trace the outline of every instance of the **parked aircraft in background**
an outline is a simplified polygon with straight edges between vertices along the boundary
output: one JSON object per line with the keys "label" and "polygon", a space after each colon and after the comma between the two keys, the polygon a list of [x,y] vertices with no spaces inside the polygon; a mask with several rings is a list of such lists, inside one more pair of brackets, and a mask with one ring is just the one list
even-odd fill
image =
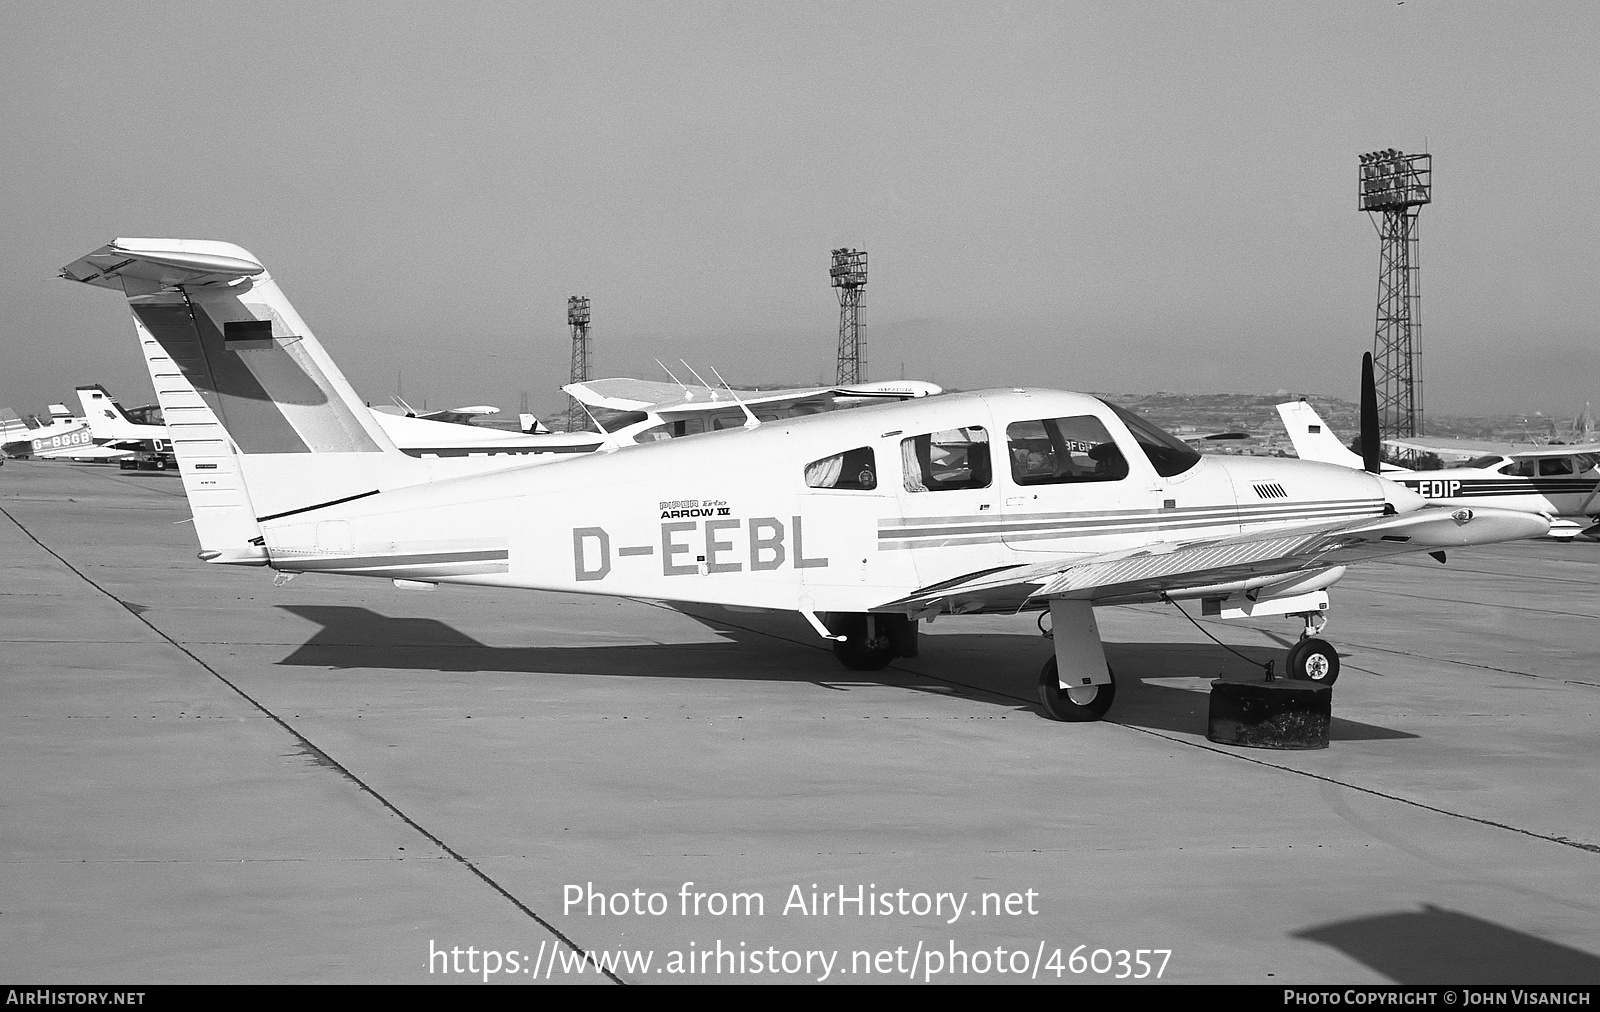
{"label": "parked aircraft in background", "polygon": [[497,456],[500,464],[526,463],[530,455],[545,461],[557,459],[560,455],[591,452],[603,446],[604,437],[596,433],[517,432],[437,419],[447,416],[453,412],[434,413],[428,416],[403,414],[377,408],[370,415],[400,449],[414,455],[445,456]]}
{"label": "parked aircraft in background", "polygon": [[0,451],[9,457],[92,461],[114,459],[126,455],[126,451],[107,449],[96,445],[87,418],[73,415],[64,404],[50,404],[50,421],[46,423],[34,418],[25,421],[12,413],[0,418]]}
{"label": "parked aircraft in background", "polygon": [[177,467],[159,405],[125,409],[98,383],[75,388],[94,443],[105,449],[119,452],[118,463],[124,469],[165,470]]}
{"label": "parked aircraft in background", "polygon": [[[1539,513],[1551,518],[1550,537],[1570,538],[1586,532],[1600,516],[1600,443],[1534,445],[1418,438],[1384,440],[1384,445],[1447,457],[1471,457],[1460,465],[1432,470],[1413,470],[1385,462],[1382,473],[1441,506],[1489,506]],[[1361,468],[1363,459],[1344,446],[1307,402],[1301,400],[1276,405],[1299,458]]]}
{"label": "parked aircraft in background", "polygon": [[765,390],[738,390],[677,382],[670,383],[619,377],[569,384],[561,388],[588,409],[619,413],[606,418],[604,425],[614,444],[646,443],[705,432],[745,427],[752,421],[769,422],[873,403],[919,398],[942,393],[942,387],[924,381],[906,380],[871,382],[851,385]]}
{"label": "parked aircraft in background", "polygon": [[[478,418],[500,414],[500,408],[490,405],[482,405],[468,406],[446,409],[429,410],[425,408],[419,411],[397,396],[395,400],[400,413],[407,417],[455,424],[472,425]],[[385,412],[392,412],[388,407],[380,407],[373,410]]]}
{"label": "parked aircraft in background", "polygon": [[[1049,610],[1055,647],[1037,681],[1044,710],[1059,720],[1094,720],[1106,713],[1116,691],[1095,621],[1095,606],[1189,598],[1216,616],[1295,614],[1315,633],[1325,621],[1327,590],[1354,562],[1543,534],[1549,523],[1533,514],[1491,509],[1426,510],[1421,496],[1369,473],[1297,460],[1203,456],[1147,421],[1092,396],[1039,389],[994,390],[924,398],[761,423],[527,467],[485,469],[473,458],[430,458],[400,451],[375,421],[259,261],[241,247],[211,240],[120,239],[64,267],[62,277],[125,293],[173,438],[204,562],[392,579],[402,585],[456,583],[757,607],[798,612],[851,668],[872,669],[915,650],[917,620],[982,611]],[[1290,675],[1332,682],[1340,664],[1333,646],[1307,634],[1288,653]]]}

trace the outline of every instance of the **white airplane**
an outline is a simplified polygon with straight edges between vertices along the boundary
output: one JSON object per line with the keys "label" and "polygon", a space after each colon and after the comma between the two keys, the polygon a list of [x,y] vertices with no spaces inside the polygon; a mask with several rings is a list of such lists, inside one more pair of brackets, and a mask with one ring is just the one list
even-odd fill
{"label": "white airplane", "polygon": [[[1440,506],[1488,506],[1539,513],[1552,518],[1550,537],[1569,538],[1588,532],[1600,515],[1600,443],[1523,446],[1503,443],[1406,438],[1384,440],[1385,445],[1444,456],[1471,457],[1459,466],[1419,471],[1384,462],[1381,473]],[[1305,400],[1276,405],[1299,458],[1362,469],[1363,459],[1344,446]]]}
{"label": "white airplane", "polygon": [[563,455],[592,452],[604,446],[604,436],[596,433],[515,432],[439,419],[451,413],[438,413],[438,417],[397,413],[376,409],[370,413],[379,426],[401,450],[415,456],[493,456],[499,458],[501,466],[524,463],[531,457],[541,462],[553,461]]}
{"label": "white airplane", "polygon": [[125,451],[107,449],[97,445],[87,419],[73,414],[64,404],[51,404],[49,423],[41,423],[35,418],[30,423],[8,413],[0,422],[0,453],[13,458],[25,458],[95,461],[114,459],[127,455]]}
{"label": "white airplane", "polygon": [[382,412],[400,414],[406,417],[465,425],[473,425],[476,418],[500,414],[500,408],[490,405],[479,405],[433,410],[424,409],[419,412],[400,397],[395,396],[396,407],[381,406],[373,410]]}
{"label": "white airplane", "polygon": [[166,470],[177,468],[159,406],[153,405],[125,410],[99,383],[77,387],[76,391],[94,443],[103,449],[118,452],[117,461],[122,469]]}
{"label": "white airplane", "polygon": [[616,377],[569,384],[560,388],[587,408],[621,413],[605,420],[612,444],[644,443],[767,422],[876,403],[924,397],[942,393],[942,388],[929,382],[913,380],[878,381],[844,386],[824,386],[758,391],[685,384],[674,379],[673,383]]}
{"label": "white airplane", "polygon": [[170,429],[205,562],[391,579],[400,585],[470,584],[797,611],[852,669],[874,669],[914,649],[917,620],[980,611],[1049,610],[1055,647],[1037,682],[1043,708],[1057,720],[1093,720],[1105,715],[1116,693],[1095,620],[1096,605],[1198,598],[1206,615],[1300,615],[1309,633],[1288,652],[1291,676],[1333,682],[1339,654],[1319,637],[1330,587],[1352,562],[1535,536],[1549,529],[1542,516],[1496,509],[1425,510],[1422,497],[1371,474],[1293,459],[1204,457],[1136,415],[1087,395],[1030,388],[960,393],[807,416],[488,472],[475,458],[413,457],[394,447],[262,265],[238,245],[200,240],[120,239],[64,267],[62,277],[124,292]]}

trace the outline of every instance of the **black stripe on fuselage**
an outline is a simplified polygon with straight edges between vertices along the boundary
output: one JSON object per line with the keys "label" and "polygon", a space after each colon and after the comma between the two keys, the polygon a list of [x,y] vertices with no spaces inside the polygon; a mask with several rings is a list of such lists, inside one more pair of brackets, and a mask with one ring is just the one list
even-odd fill
{"label": "black stripe on fuselage", "polygon": [[568,446],[534,447],[522,446],[454,446],[423,448],[402,448],[402,452],[413,457],[448,457],[552,454],[585,454],[597,450],[600,443]]}
{"label": "black stripe on fuselage", "polygon": [[312,511],[364,498],[372,495],[379,494],[379,490],[374,489],[369,491],[342,498],[261,517],[256,518],[258,523],[264,522]]}

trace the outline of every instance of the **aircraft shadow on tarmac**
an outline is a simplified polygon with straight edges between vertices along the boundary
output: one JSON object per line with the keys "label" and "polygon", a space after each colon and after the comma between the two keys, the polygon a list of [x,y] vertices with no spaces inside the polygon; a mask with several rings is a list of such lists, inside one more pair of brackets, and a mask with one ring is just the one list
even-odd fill
{"label": "aircraft shadow on tarmac", "polygon": [[1422,911],[1388,913],[1327,924],[1294,933],[1293,937],[1319,942],[1338,950],[1399,984],[1506,985],[1592,984],[1600,978],[1600,957],[1465,914],[1424,904]]}
{"label": "aircraft shadow on tarmac", "polygon": [[[723,638],[712,643],[499,647],[487,645],[435,618],[390,617],[357,605],[284,605],[279,608],[322,627],[278,663],[293,666],[475,672],[555,673],[610,676],[807,682],[847,692],[850,685],[890,685],[1037,713],[1035,677],[1050,648],[1036,635],[1000,633],[957,633],[923,637],[922,657],[900,660],[878,672],[849,672],[842,668],[797,615],[737,612],[712,606],[675,607]],[[1209,679],[1221,674],[1238,679],[1259,677],[1258,671],[1214,644],[1107,642],[1108,658],[1118,674],[1118,697],[1111,717],[1118,723],[1155,730],[1204,734],[1207,725]],[[1408,733],[1335,717],[1329,727],[1332,741],[1416,737]],[[1244,648],[1240,652],[1259,664],[1279,656],[1276,650]],[[1167,677],[1184,681],[1185,687],[1162,684]]]}

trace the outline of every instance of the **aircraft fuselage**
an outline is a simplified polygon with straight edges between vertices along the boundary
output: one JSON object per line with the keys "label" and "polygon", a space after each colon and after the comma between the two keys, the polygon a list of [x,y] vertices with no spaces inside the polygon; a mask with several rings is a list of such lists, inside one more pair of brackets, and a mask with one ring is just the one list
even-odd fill
{"label": "aircraft fuselage", "polygon": [[1055,391],[1015,390],[959,394],[724,431],[513,470],[388,491],[261,522],[270,564],[279,570],[347,573],[416,581],[479,584],[800,610],[867,611],[925,587],[988,569],[1384,513],[1386,482],[1336,466],[1273,458],[1203,457],[1177,444],[1149,451],[1114,409],[1094,397]]}

